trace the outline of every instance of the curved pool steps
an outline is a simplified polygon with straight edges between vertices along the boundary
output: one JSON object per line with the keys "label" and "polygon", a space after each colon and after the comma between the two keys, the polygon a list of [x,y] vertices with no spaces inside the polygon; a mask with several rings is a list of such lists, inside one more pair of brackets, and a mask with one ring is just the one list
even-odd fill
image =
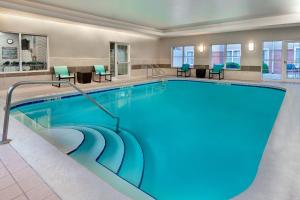
{"label": "curved pool steps", "polygon": [[98,162],[115,173],[118,173],[122,163],[125,151],[124,147],[124,143],[120,136],[115,132],[109,129],[103,127],[90,125],[88,127],[98,131],[99,132],[104,136],[106,143],[105,149],[104,149],[102,153],[97,160],[97,162]]}
{"label": "curved pool steps", "polygon": [[122,138],[124,142],[125,146],[125,154],[123,162],[119,172],[118,175],[130,183],[136,186],[137,187],[139,187],[143,177],[144,165],[144,157],[142,149],[140,145],[134,136],[126,131],[122,130],[121,130],[119,134]]}
{"label": "curved pool steps", "polygon": [[70,128],[51,128],[41,133],[42,137],[43,137],[57,148],[64,153],[68,154],[72,152],[78,148],[80,146],[84,139],[84,134],[80,131]]}
{"label": "curved pool steps", "polygon": [[71,126],[73,127],[68,127],[79,131],[81,131],[84,135],[84,140],[78,148],[74,151],[69,154],[71,157],[84,164],[85,162],[96,161],[96,160],[103,151],[105,147],[106,143],[105,139],[102,134],[95,130],[87,127],[75,126]]}
{"label": "curved pool steps", "polygon": [[119,133],[117,133],[113,130],[99,126],[92,125],[82,126],[68,126],[63,128],[70,128],[82,132],[84,136],[84,140],[78,148],[68,155],[89,168],[96,173],[99,171],[99,167],[97,167],[97,163],[100,167],[100,164],[108,169],[112,172],[136,187],[139,188],[143,177],[144,165],[144,155],[141,147],[139,143],[135,137],[127,131],[121,129]]}

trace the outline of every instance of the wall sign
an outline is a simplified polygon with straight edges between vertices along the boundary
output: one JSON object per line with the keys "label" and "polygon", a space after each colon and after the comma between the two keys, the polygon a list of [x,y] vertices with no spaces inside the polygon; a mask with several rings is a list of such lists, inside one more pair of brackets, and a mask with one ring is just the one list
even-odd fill
{"label": "wall sign", "polygon": [[2,47],[2,59],[17,59],[18,57],[17,47]]}

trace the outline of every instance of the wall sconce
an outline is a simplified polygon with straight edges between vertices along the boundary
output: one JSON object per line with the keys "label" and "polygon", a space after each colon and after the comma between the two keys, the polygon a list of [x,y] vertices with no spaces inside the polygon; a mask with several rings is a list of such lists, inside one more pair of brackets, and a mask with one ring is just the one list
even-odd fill
{"label": "wall sconce", "polygon": [[200,45],[198,48],[199,52],[202,53],[204,52],[204,46],[205,45],[201,44]]}
{"label": "wall sconce", "polygon": [[248,47],[249,51],[254,51],[254,42],[249,42]]}

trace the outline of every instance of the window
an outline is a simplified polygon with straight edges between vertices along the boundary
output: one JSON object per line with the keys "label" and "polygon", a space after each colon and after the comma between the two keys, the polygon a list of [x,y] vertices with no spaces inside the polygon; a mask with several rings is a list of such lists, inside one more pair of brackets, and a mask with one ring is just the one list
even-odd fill
{"label": "window", "polygon": [[227,68],[233,67],[234,63],[236,65],[240,65],[241,51],[241,44],[227,44],[227,55],[226,62]]}
{"label": "window", "polygon": [[[240,69],[241,53],[241,44],[228,44],[226,45],[221,44],[217,45],[212,45],[212,53],[211,57],[212,65],[217,65],[215,64],[227,66],[225,67],[228,69]],[[225,62],[226,60],[226,64]]]}
{"label": "window", "polygon": [[172,66],[175,67],[181,67],[183,63],[183,47],[174,47],[172,51]]}
{"label": "window", "polygon": [[295,51],[294,59],[294,63],[295,63],[297,68],[299,68],[300,60],[300,49],[298,46],[296,49],[295,47],[294,53]]}
{"label": "window", "polygon": [[194,46],[183,46],[179,47],[173,47],[172,50],[172,67],[182,67],[183,64],[190,64],[192,67],[194,64]]}
{"label": "window", "polygon": [[212,61],[212,65],[224,65],[225,63],[224,64],[225,54],[225,45],[212,45],[212,53],[211,57]]}
{"label": "window", "polygon": [[22,71],[30,71],[43,70],[47,70],[47,37],[43,36],[27,35],[23,35],[22,33],[21,38],[22,54]]}
{"label": "window", "polygon": [[0,32],[0,49],[1,53],[0,64],[0,73],[13,72],[35,71],[46,70],[48,69],[48,55],[47,36],[40,36],[24,34],[14,33],[6,33]]}
{"label": "window", "polygon": [[0,32],[0,52],[1,50],[0,59],[0,73],[9,72],[15,72],[20,71],[19,61],[20,59],[19,55],[20,49],[19,38],[19,34],[11,33],[6,33]]}

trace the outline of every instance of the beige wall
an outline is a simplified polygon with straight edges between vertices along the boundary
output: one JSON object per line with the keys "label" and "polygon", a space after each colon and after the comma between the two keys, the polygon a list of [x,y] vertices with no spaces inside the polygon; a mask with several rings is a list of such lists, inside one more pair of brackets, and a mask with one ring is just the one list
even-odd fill
{"label": "beige wall", "polygon": [[[210,64],[210,44],[233,43],[242,43],[242,55],[241,64],[245,66],[261,66],[262,44],[263,41],[277,40],[300,40],[300,27],[259,30],[204,35],[183,37],[161,38],[132,33],[93,27],[74,23],[57,21],[35,18],[23,17],[15,15],[0,14],[0,31],[7,32],[17,32],[39,34],[49,36],[49,56],[50,66],[57,65],[82,66],[87,66],[100,63],[108,66],[109,58],[109,42],[112,41],[128,43],[131,45],[131,61],[133,65],[140,64],[171,64],[171,47],[181,45],[193,45],[196,47],[195,58],[195,64],[206,65]],[[261,76],[260,72],[225,71],[225,75],[226,79],[250,80],[257,81],[261,80]],[[24,80],[24,76],[19,77],[12,77],[0,78],[1,84],[0,89],[4,89],[10,84],[17,81]],[[133,70],[132,75],[138,77],[143,77],[146,75],[145,70]],[[249,41],[255,42],[255,50],[251,53],[247,47]],[[163,69],[164,74],[175,74],[175,69]],[[31,75],[31,79],[50,79],[49,75],[35,77]],[[197,48],[200,44],[204,44],[205,48],[204,52],[200,53]]]}
{"label": "beige wall", "polygon": [[[262,62],[262,41],[279,40],[300,40],[300,27],[292,27],[290,28],[284,28],[272,29],[260,30],[246,31],[226,33],[212,34],[195,36],[183,37],[165,38],[161,39],[160,44],[160,64],[171,64],[171,47],[179,45],[193,45],[197,47],[201,44],[204,44],[206,50],[202,53],[200,53],[196,47],[195,55],[195,64],[200,64],[209,65],[210,63],[209,55],[210,51],[210,44],[242,43],[242,54],[241,65],[248,66],[260,66]],[[251,40],[255,43],[255,51],[252,52],[248,51],[248,45]]]}
{"label": "beige wall", "polygon": [[61,64],[76,66],[85,66],[99,63],[108,65],[109,59],[109,42],[112,41],[128,43],[131,45],[131,58],[132,64],[157,63],[158,61],[158,45],[159,39],[154,37],[128,33],[82,25],[45,20],[36,18],[36,19],[18,16],[2,14],[0,12],[0,31],[19,32],[47,35],[49,37],[50,61],[50,66],[55,65],[63,65]]}

